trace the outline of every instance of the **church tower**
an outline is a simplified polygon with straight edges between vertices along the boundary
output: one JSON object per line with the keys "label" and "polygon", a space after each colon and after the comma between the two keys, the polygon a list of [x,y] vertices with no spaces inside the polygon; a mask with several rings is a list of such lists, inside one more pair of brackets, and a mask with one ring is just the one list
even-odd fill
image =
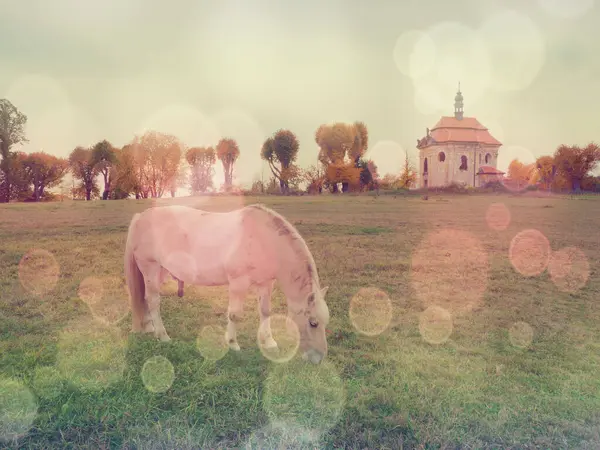
{"label": "church tower", "polygon": [[460,90],[460,83],[459,81],[457,95],[456,93],[454,106],[455,108],[454,115],[457,120],[462,120],[463,118],[463,98],[462,94]]}

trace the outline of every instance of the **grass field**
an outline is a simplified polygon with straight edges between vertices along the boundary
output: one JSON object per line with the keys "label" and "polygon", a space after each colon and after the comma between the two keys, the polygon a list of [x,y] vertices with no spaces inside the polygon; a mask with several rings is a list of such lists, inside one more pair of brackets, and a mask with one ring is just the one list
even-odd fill
{"label": "grass field", "polygon": [[[127,227],[133,213],[151,207],[152,201],[71,202],[42,204],[13,204],[0,207],[0,440],[1,448],[178,448],[520,448],[598,448],[600,444],[600,232],[600,199],[530,198],[504,195],[476,196],[435,196],[426,201],[416,196],[237,197],[164,199],[160,203],[183,203],[211,210],[225,210],[260,201],[286,216],[303,235],[314,256],[331,313],[328,357],[320,366],[309,366],[301,361],[275,362],[265,357],[256,344],[258,317],[256,296],[249,296],[239,333],[241,353],[225,352],[217,340],[226,325],[226,289],[186,286],[184,298],[177,297],[175,281],[165,283],[161,314],[172,341],[164,344],[146,336],[131,336],[122,262]],[[274,312],[285,315],[286,305],[278,289],[273,300]],[[280,315],[272,322],[276,340],[284,341]]]}

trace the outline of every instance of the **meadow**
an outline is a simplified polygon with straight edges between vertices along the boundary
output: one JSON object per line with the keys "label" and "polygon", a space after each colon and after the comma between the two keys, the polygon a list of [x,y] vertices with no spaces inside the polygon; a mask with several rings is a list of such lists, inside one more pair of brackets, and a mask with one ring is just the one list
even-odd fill
{"label": "meadow", "polygon": [[[600,275],[600,198],[532,197],[506,195],[435,195],[426,201],[415,195],[387,195],[216,197],[1,205],[0,210],[0,447],[30,449],[65,448],[113,449],[272,448],[441,448],[598,448],[600,444]],[[127,228],[133,213],[157,204],[181,203],[210,210],[227,210],[259,201],[282,214],[296,226],[313,253],[332,316],[328,328],[329,355],[321,365],[312,366],[292,356],[285,332],[285,301],[276,287],[273,302],[275,339],[282,343],[281,355],[265,355],[257,345],[258,316],[256,296],[248,296],[238,337],[242,352],[226,351],[219,340],[226,324],[226,289],[185,286],[185,296],[179,297],[173,279],[163,286],[162,317],[172,341],[164,344],[148,336],[131,335],[122,263]]]}

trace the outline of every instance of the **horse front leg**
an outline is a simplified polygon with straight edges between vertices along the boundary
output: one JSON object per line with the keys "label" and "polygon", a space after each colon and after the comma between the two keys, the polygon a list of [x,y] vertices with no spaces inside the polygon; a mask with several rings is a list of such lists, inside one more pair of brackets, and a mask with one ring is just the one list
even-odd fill
{"label": "horse front leg", "polygon": [[265,285],[258,288],[259,312],[260,316],[259,337],[259,342],[265,350],[276,349],[278,346],[272,336],[272,332],[270,324],[271,304],[273,285],[274,282],[270,282]]}
{"label": "horse front leg", "polygon": [[165,276],[160,266],[153,264],[144,268],[146,284],[145,289],[146,308],[143,325],[145,332],[154,332],[155,336],[162,341],[171,341],[167,333],[160,314],[160,288]]}
{"label": "horse front leg", "polygon": [[235,351],[240,351],[241,349],[237,340],[237,330],[236,324],[241,321],[244,301],[247,294],[248,284],[240,280],[236,280],[234,281],[230,281],[229,288],[229,301],[227,318],[228,322],[225,337],[227,343],[230,348]]}

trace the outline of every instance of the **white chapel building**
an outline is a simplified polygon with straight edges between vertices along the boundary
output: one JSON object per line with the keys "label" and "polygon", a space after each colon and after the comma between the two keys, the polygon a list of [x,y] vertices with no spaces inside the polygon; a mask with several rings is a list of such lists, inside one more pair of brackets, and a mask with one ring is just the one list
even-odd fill
{"label": "white chapel building", "polygon": [[490,134],[487,128],[480,123],[475,117],[463,117],[463,97],[459,87],[455,100],[455,107],[454,116],[442,116],[435,126],[431,129],[427,128],[425,137],[417,140],[417,147],[419,154],[419,187],[442,187],[454,183],[477,187],[485,185],[489,181],[502,180],[504,173],[497,169],[497,161],[499,148],[502,144]]}

